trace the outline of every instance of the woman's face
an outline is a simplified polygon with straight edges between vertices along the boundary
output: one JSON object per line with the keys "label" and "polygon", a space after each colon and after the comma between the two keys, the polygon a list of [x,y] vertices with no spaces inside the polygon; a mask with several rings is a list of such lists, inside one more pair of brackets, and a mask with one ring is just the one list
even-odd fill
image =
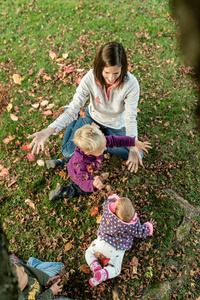
{"label": "woman's face", "polygon": [[102,74],[103,78],[104,78],[106,84],[111,85],[115,83],[115,82],[119,77],[121,73],[121,66],[115,65],[117,66],[105,67],[104,68]]}

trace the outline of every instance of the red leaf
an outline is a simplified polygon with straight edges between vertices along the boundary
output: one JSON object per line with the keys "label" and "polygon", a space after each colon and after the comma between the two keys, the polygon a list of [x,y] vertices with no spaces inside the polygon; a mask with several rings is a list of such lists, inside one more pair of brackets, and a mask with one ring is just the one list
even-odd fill
{"label": "red leaf", "polygon": [[4,168],[4,170],[3,168],[0,174],[0,176],[4,176],[9,174],[9,173],[8,169]]}
{"label": "red leaf", "polygon": [[68,74],[74,71],[74,69],[72,68],[66,68],[63,72]]}
{"label": "red leaf", "polygon": [[17,112],[19,112],[19,107],[18,106],[14,106],[14,110]]}
{"label": "red leaf", "polygon": [[91,209],[90,214],[91,216],[95,216],[98,212],[98,207],[97,206],[93,206]]}
{"label": "red leaf", "polygon": [[27,156],[28,161],[35,161],[35,157],[32,153],[28,153]]}
{"label": "red leaf", "polygon": [[49,51],[49,55],[52,60],[56,58],[57,56],[55,52],[51,51]]}
{"label": "red leaf", "polygon": [[41,113],[45,116],[53,115],[51,114],[53,113],[49,110],[48,110]]}
{"label": "red leaf", "polygon": [[23,146],[22,145],[22,150],[25,151],[30,151],[32,149],[28,146],[31,144],[27,144]]}
{"label": "red leaf", "polygon": [[100,260],[103,266],[106,266],[108,263],[110,259],[105,257],[102,257]]}
{"label": "red leaf", "polygon": [[29,71],[28,69],[29,75],[31,75],[33,74],[33,70],[31,68]]}
{"label": "red leaf", "polygon": [[78,84],[80,84],[81,80],[81,78],[75,78],[75,82]]}

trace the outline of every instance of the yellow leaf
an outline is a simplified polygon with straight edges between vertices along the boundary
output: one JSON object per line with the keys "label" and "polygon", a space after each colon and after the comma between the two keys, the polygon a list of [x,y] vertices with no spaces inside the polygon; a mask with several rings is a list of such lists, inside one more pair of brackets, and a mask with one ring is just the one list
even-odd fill
{"label": "yellow leaf", "polygon": [[96,217],[96,220],[97,224],[100,224],[101,218],[102,220],[102,215],[100,215]]}
{"label": "yellow leaf", "polygon": [[24,79],[24,77],[19,75],[20,74],[13,74],[13,80],[15,84],[17,84],[21,85],[21,83]]}
{"label": "yellow leaf", "polygon": [[25,202],[29,207],[35,210],[35,204],[33,203],[34,202],[29,199],[26,199]]}
{"label": "yellow leaf", "polygon": [[65,251],[69,251],[72,247],[71,242],[68,242],[65,246]]}
{"label": "yellow leaf", "polygon": [[65,60],[68,56],[68,53],[64,53],[63,55],[62,53],[62,56]]}
{"label": "yellow leaf", "polygon": [[16,157],[13,162],[13,163],[17,163],[15,162],[19,161],[20,158],[18,157]]}
{"label": "yellow leaf", "polygon": [[137,274],[137,267],[135,266],[133,266],[133,274]]}
{"label": "yellow leaf", "polygon": [[10,112],[11,111],[13,107],[12,103],[9,103],[7,106],[7,111]]}

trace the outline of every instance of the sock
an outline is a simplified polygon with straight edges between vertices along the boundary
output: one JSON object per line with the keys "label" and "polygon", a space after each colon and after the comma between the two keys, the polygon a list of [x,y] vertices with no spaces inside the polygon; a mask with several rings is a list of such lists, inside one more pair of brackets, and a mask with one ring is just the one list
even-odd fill
{"label": "sock", "polygon": [[90,265],[90,267],[91,271],[95,273],[96,271],[97,273],[97,271],[102,269],[102,267],[99,262],[98,260],[94,260]]}
{"label": "sock", "polygon": [[109,275],[107,270],[106,269],[102,269],[98,271],[94,274],[94,277],[90,278],[89,283],[92,286],[96,286],[106,280],[107,280]]}

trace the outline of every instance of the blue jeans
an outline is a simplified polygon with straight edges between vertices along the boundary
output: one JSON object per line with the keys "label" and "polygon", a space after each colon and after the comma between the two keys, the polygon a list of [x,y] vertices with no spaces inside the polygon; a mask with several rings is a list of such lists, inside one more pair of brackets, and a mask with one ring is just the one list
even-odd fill
{"label": "blue jeans", "polygon": [[[124,127],[120,129],[115,129],[107,127],[97,122],[93,119],[92,118],[89,113],[88,106],[85,111],[86,115],[86,117],[84,118],[80,117],[77,121],[75,120],[67,126],[65,134],[63,140],[62,149],[61,147],[62,153],[65,157],[69,158],[73,155],[76,146],[73,141],[74,135],[76,130],[87,124],[91,124],[92,122],[96,123],[104,134],[106,136],[112,135],[119,136],[125,136],[126,132],[125,127]],[[126,147],[116,147],[114,148],[107,148],[106,152],[110,153],[122,158],[122,159],[127,160],[128,158],[129,153],[129,149]]]}

